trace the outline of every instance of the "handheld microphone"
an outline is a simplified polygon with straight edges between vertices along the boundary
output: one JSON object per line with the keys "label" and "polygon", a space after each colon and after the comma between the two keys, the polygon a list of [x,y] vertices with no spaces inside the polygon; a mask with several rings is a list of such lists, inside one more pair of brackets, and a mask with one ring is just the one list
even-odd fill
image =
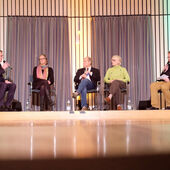
{"label": "handheld microphone", "polygon": [[[12,67],[10,66],[7,67],[12,70]],[[3,64],[4,63],[7,61],[3,60]]]}

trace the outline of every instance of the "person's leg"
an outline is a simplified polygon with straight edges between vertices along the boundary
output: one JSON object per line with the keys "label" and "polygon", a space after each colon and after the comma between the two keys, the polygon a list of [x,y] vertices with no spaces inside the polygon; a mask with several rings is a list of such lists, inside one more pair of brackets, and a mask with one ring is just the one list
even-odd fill
{"label": "person's leg", "polygon": [[109,103],[110,103],[110,102],[112,98],[112,97],[116,97],[115,100],[114,99],[116,105],[119,104],[120,90],[121,88],[125,88],[126,87],[126,83],[122,81],[116,80],[114,80],[110,85],[109,96],[105,98],[105,101]]}
{"label": "person's leg", "polygon": [[45,102],[44,104],[45,94],[45,86],[42,84],[39,89],[40,89],[40,111],[44,111],[44,106]]}
{"label": "person's leg", "polygon": [[80,92],[84,90],[84,88],[87,88],[87,90],[94,89],[94,86],[92,82],[88,79],[83,79],[79,85],[77,91],[78,93],[82,93]]}
{"label": "person's leg", "polygon": [[0,106],[1,108],[4,104],[4,98],[7,87],[7,84],[3,82],[0,82]]}
{"label": "person's leg", "polygon": [[86,79],[84,79],[84,81],[83,79],[79,85],[77,92],[80,94],[81,94],[81,104],[82,108],[85,107],[87,107],[87,101],[86,97],[87,93],[87,90],[90,90],[95,88],[93,84],[90,80]]}
{"label": "person's leg", "polygon": [[50,86],[47,82],[45,85],[45,95],[47,99],[48,104],[49,106],[53,106],[54,104],[55,103],[51,100],[50,91]]}
{"label": "person's leg", "polygon": [[158,92],[159,89],[160,91],[161,87],[161,85],[165,82],[153,82],[153,84],[152,82],[150,86],[151,94],[151,103],[152,107],[156,108],[160,108],[160,96]]}
{"label": "person's leg", "polygon": [[165,98],[166,106],[166,107],[170,108],[170,82],[165,82],[165,83],[161,85],[161,89]]}
{"label": "person's leg", "polygon": [[87,88],[85,87],[81,92],[81,106],[82,108],[85,107],[87,108],[87,96],[86,98],[87,92]]}
{"label": "person's leg", "polygon": [[8,89],[7,99],[5,103],[5,106],[8,107],[10,106],[14,98],[14,96],[16,88],[16,84],[12,83],[8,84],[7,85],[7,91]]}
{"label": "person's leg", "polygon": [[119,90],[120,89],[126,87],[126,84],[124,82],[117,80],[116,80],[112,82],[110,88],[110,92],[109,90],[110,94],[112,94],[113,97]]}

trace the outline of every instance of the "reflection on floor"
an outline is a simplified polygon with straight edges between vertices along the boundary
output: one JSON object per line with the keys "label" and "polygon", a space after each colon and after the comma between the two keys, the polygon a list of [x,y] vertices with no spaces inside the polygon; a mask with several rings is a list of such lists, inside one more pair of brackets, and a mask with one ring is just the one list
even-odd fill
{"label": "reflection on floor", "polygon": [[[87,113],[70,115],[69,113],[56,112],[42,113],[38,112],[32,113],[20,112],[22,113],[0,113],[0,160],[29,160],[50,159],[54,160],[61,159],[89,159],[104,158],[131,156],[149,155],[166,154],[170,154],[170,112],[144,112],[142,118],[141,113],[137,112],[89,112]],[[117,117],[119,113],[121,117]],[[140,119],[136,119],[138,115]],[[123,114],[125,118],[123,120]],[[151,116],[152,113],[153,119]]]}

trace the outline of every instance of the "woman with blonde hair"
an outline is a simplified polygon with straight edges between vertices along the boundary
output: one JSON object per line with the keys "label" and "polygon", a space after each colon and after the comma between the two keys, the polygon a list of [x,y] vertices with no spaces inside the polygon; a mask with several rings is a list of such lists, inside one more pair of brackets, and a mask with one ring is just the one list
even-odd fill
{"label": "woman with blonde hair", "polygon": [[114,55],[111,60],[112,64],[112,67],[108,69],[104,78],[105,83],[109,84],[109,93],[108,97],[105,98],[105,102],[110,103],[113,96],[115,100],[115,104],[118,108],[120,104],[119,97],[120,99],[120,91],[121,89],[126,87],[126,83],[130,82],[130,78],[128,73],[126,69],[127,68],[122,67],[121,64],[122,60],[120,56],[116,55]]}
{"label": "woman with blonde hair", "polygon": [[54,105],[54,104],[51,99],[50,94],[50,84],[51,86],[54,82],[54,77],[53,70],[52,68],[48,66],[48,62],[47,58],[45,54],[41,54],[39,57],[39,65],[35,67],[34,66],[33,73],[33,89],[39,89],[40,91],[40,111],[44,111],[45,100],[47,100],[49,106],[50,104],[50,106]]}

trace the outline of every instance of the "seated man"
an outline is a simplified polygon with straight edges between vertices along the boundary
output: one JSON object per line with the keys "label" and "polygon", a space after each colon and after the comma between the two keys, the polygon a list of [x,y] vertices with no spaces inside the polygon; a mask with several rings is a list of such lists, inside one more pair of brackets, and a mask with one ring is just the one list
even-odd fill
{"label": "seated man", "polygon": [[[0,110],[3,111],[9,111],[11,110],[10,106],[14,97],[16,86],[15,84],[9,81],[4,79],[3,75],[5,72],[5,68],[6,70],[9,66],[10,65],[6,62],[4,62],[3,67],[0,63]],[[3,53],[1,49],[0,51],[0,62],[4,61],[3,60]],[[7,97],[6,102],[4,102],[4,98],[6,90],[7,92],[8,90],[8,94]]]}
{"label": "seated man", "polygon": [[120,56],[116,55],[114,57],[113,55],[111,62],[112,60],[112,67],[107,70],[104,80],[106,84],[107,82],[110,85],[109,96],[105,98],[105,102],[110,103],[113,96],[115,101],[114,105],[115,104],[118,110],[119,106],[120,108],[120,89],[126,87],[126,83],[131,81],[128,73],[126,69],[127,68],[122,67],[121,64],[121,60],[122,60]]}
{"label": "seated man", "polygon": [[78,88],[76,92],[74,93],[73,94],[73,98],[76,98],[80,93],[81,95],[81,104],[82,110],[87,110],[87,102],[86,98],[87,90],[95,89],[97,86],[97,81],[100,81],[100,71],[98,69],[91,67],[91,58],[89,57],[87,57],[83,59],[83,67],[85,67],[78,70],[74,79],[74,82],[77,83],[78,83]]}
{"label": "seated man", "polygon": [[[170,50],[168,53],[168,62],[165,66],[159,78],[158,77],[158,81],[152,83],[150,87],[151,91],[151,102],[152,108],[150,109],[159,109],[160,107],[160,97],[158,91],[158,90],[162,90],[163,94],[166,104],[166,109],[170,109],[170,90],[169,92],[170,88]],[[162,102],[164,108],[164,101],[163,103]]]}

